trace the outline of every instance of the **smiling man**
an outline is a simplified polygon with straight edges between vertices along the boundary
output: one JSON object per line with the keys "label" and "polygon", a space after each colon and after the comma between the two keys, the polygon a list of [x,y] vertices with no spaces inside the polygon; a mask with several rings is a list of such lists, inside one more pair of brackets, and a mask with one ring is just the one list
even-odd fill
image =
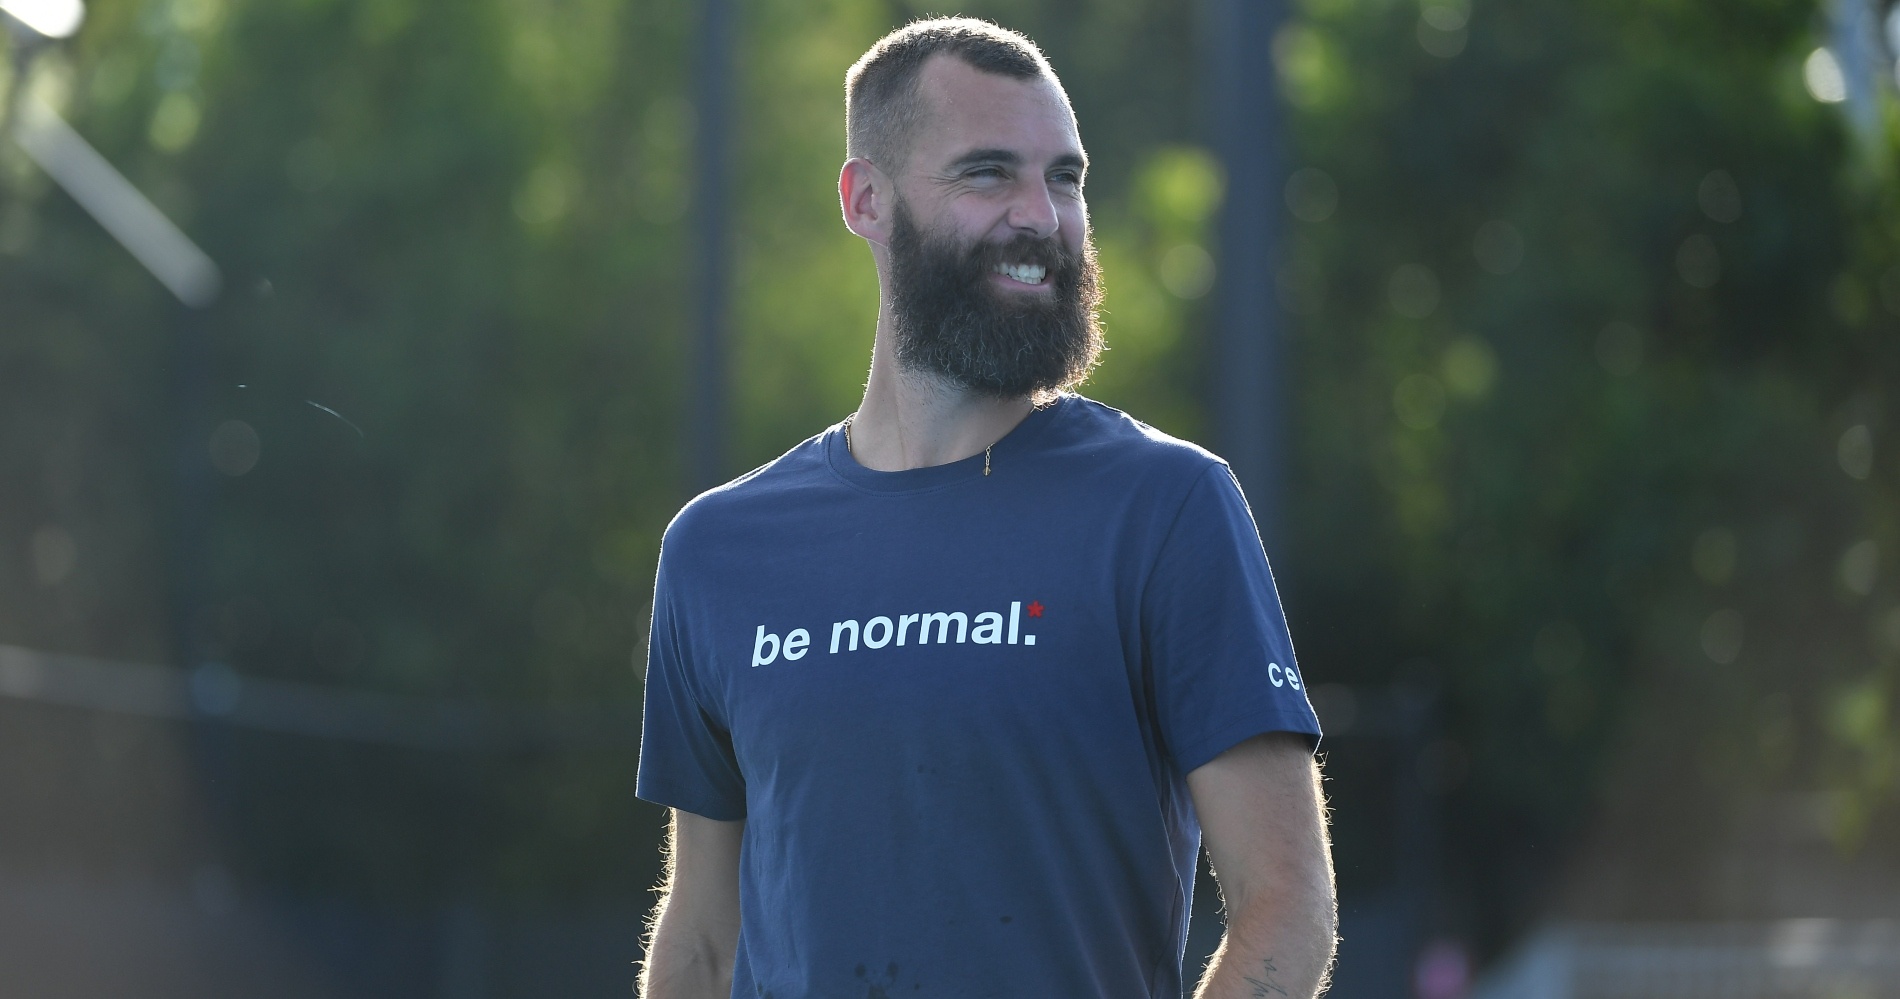
{"label": "smiling man", "polygon": [[1183,993],[1183,951],[1197,852],[1204,841],[1225,900],[1227,937],[1199,987],[1205,999],[1316,996],[1332,957],[1335,926],[1331,868],[1313,753],[1319,734],[1254,524],[1231,473],[1221,459],[1072,393],[1101,351],[1099,283],[1083,192],[1087,161],[1064,89],[1030,40],[981,21],[917,21],[879,41],[847,74],[847,155],[838,184],[845,225],[869,245],[882,290],[869,379],[858,411],[770,464],[692,501],[666,532],[656,587],[638,794],[671,809],[668,867],[640,985],[649,999],[971,997],[1174,999]]}

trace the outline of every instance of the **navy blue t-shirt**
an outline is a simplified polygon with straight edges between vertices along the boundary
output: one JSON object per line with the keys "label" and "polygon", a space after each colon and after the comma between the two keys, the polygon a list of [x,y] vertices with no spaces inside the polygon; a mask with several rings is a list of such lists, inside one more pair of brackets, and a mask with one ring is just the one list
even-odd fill
{"label": "navy blue t-shirt", "polygon": [[937,467],[878,473],[856,463],[835,426],[761,469],[692,501],[668,528],[659,560],[637,794],[715,820],[745,820],[740,881],[742,920],[732,996],[819,999],[866,996],[1176,998],[1200,832],[1184,776],[1246,738],[1273,730],[1319,735],[1252,517],[1226,464],[1208,453],[1082,397],[1067,396],[1030,416],[993,448],[989,477],[981,455]]}

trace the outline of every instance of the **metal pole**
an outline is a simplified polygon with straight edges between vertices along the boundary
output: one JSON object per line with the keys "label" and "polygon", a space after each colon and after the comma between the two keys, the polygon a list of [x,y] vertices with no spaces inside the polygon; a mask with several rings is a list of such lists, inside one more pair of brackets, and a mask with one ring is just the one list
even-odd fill
{"label": "metal pole", "polygon": [[694,221],[698,236],[697,268],[694,277],[695,327],[691,352],[691,395],[686,408],[686,466],[695,493],[722,483],[727,478],[728,396],[727,344],[729,327],[730,242],[728,201],[731,196],[732,14],[731,0],[702,0],[695,71],[695,161],[698,186],[693,195]]}
{"label": "metal pole", "polygon": [[1286,0],[1203,0],[1202,19],[1210,134],[1226,175],[1225,196],[1220,213],[1217,280],[1213,291],[1216,445],[1231,464],[1247,495],[1269,556],[1278,554],[1283,505],[1285,447],[1282,429],[1286,405],[1280,368],[1281,316],[1274,292],[1273,269],[1280,212],[1276,210],[1283,180],[1280,154],[1281,116],[1270,54],[1273,34],[1283,20]]}

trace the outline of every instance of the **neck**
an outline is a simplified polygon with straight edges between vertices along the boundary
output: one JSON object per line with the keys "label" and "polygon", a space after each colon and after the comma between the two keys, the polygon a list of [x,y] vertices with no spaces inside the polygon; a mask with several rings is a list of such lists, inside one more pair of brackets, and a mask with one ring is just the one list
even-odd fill
{"label": "neck", "polygon": [[904,370],[897,364],[887,313],[881,310],[869,378],[861,405],[852,418],[850,437],[854,456],[861,465],[877,471],[898,471],[946,464],[980,454],[1020,423],[1035,408],[1027,397],[1004,399],[973,393],[930,374]]}

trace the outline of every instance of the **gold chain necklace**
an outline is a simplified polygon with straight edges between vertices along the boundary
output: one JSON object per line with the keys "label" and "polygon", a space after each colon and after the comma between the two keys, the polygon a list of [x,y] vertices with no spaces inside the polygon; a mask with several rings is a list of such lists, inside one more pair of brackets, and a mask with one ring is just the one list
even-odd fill
{"label": "gold chain necklace", "polygon": [[[852,442],[851,427],[856,415],[855,413],[848,416],[843,423],[843,431],[848,453],[855,459],[855,450]],[[984,457],[985,459],[983,473],[987,478],[991,473],[991,455],[994,445],[994,442],[985,448]]]}

